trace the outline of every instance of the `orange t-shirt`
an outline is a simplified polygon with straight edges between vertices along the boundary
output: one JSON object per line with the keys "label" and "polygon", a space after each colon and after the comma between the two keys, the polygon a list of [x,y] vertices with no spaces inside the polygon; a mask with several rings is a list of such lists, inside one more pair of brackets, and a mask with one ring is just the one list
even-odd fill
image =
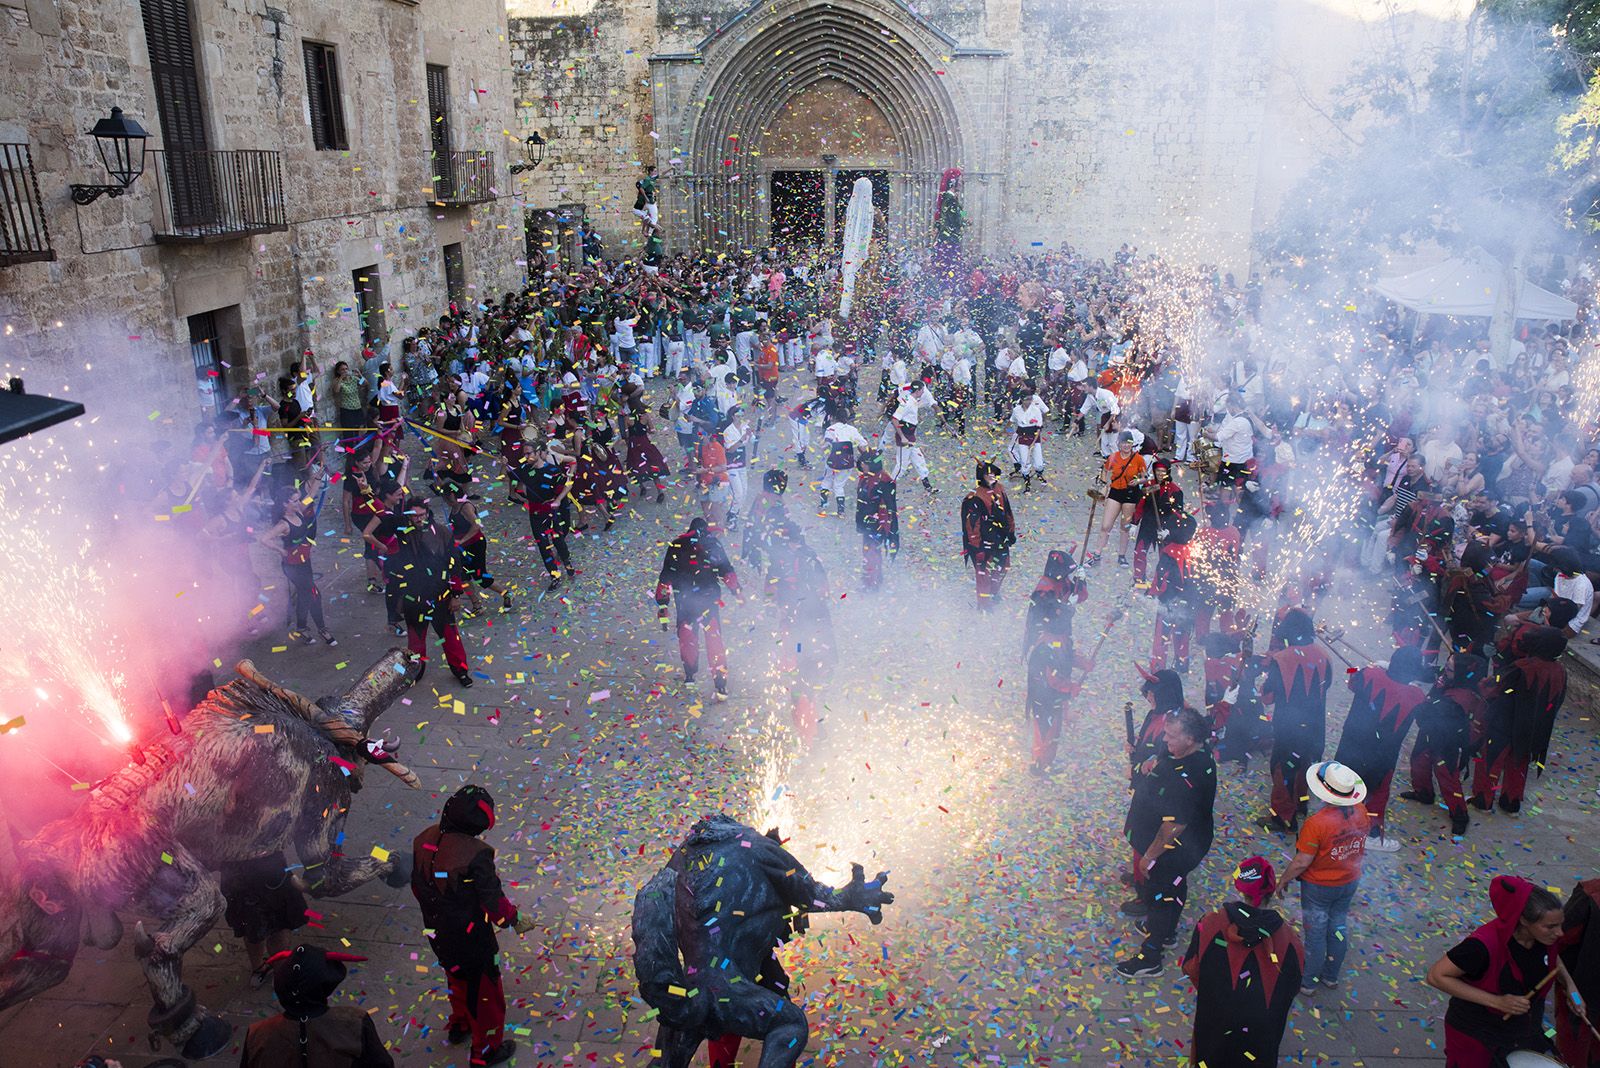
{"label": "orange t-shirt", "polygon": [[1111,488],[1119,490],[1126,489],[1143,475],[1145,468],[1145,462],[1142,454],[1136,451],[1125,458],[1118,450],[1105,460],[1104,467]]}
{"label": "orange t-shirt", "polygon": [[1300,829],[1296,844],[1297,852],[1313,855],[1314,859],[1302,876],[1305,881],[1322,886],[1342,886],[1359,878],[1371,821],[1364,806],[1347,807],[1325,806],[1307,819]]}
{"label": "orange t-shirt", "polygon": [[770,383],[779,380],[779,356],[777,346],[773,344],[767,344],[762,347],[757,363],[757,371],[761,381]]}

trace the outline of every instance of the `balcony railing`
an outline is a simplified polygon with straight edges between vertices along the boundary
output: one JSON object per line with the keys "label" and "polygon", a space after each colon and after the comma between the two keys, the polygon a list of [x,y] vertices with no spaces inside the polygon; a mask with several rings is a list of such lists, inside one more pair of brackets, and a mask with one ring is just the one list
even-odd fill
{"label": "balcony railing", "polygon": [[461,206],[491,201],[495,196],[495,154],[491,151],[455,151],[446,153],[435,153],[432,158],[433,176],[433,202],[444,205]]}
{"label": "balcony railing", "polygon": [[278,152],[265,150],[209,150],[169,149],[153,151],[161,212],[154,229],[158,242],[211,242],[288,229],[281,164]]}
{"label": "balcony railing", "polygon": [[50,240],[29,148],[26,143],[0,143],[0,266],[56,259]]}

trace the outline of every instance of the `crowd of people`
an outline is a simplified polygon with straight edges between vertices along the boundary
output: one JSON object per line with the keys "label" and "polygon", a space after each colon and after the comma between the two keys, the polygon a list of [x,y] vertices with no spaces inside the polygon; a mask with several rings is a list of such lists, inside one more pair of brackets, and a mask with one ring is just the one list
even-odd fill
{"label": "crowd of people", "polygon": [[[1125,978],[1156,977],[1181,938],[1188,877],[1211,851],[1218,772],[1262,776],[1262,827],[1285,838],[1281,876],[1264,856],[1239,861],[1239,900],[1202,916],[1180,959],[1199,989],[1194,1054],[1208,1065],[1273,1062],[1293,998],[1337,993],[1364,854],[1399,848],[1384,828],[1391,797],[1440,810],[1442,831],[1467,835],[1473,814],[1520,812],[1530,770],[1544,772],[1567,683],[1561,656],[1589,622],[1600,563],[1600,439],[1572,364],[1588,344],[1585,321],[1523,330],[1498,350],[1446,320],[1418,328],[1386,309],[1320,326],[1315,342],[1287,345],[1266,314],[1261,280],[1175,266],[1125,247],[1108,261],[1062,251],[941,268],[927,252],[882,256],[857,282],[853,319],[836,322],[840,264],[825,254],[673,257],[549,267],[523,290],[450,310],[435,325],[324,372],[310,352],[281,380],[275,409],[250,396],[197,437],[192,463],[206,470],[201,519],[224,541],[247,528],[282,558],[290,639],[335,643],[314,573],[319,514],[332,497],[364,551],[368,588],[424,670],[432,629],[460,686],[474,684],[460,617],[509,608],[528,589],[561,587],[583,574],[582,544],[674,494],[689,493],[700,513],[667,547],[654,592],[664,630],[672,607],[686,686],[698,685],[702,646],[715,700],[731,693],[718,609],[724,595],[761,591],[775,601],[795,733],[804,745],[819,737],[818,702],[836,663],[829,589],[880,589],[900,539],[900,484],[931,497],[942,489],[926,449],[967,457],[970,428],[1002,431],[1010,469],[981,457],[948,543],[973,570],[977,610],[1000,612],[1018,521],[1011,494],[1082,493],[1047,465],[1047,436],[1077,437],[1097,459],[1086,537],[1052,553],[1024,605],[1030,772],[1048,777],[1099,649],[1073,630],[1092,584],[1154,604],[1149,660],[1138,667],[1146,714],[1126,710],[1130,786],[1126,915],[1139,929],[1140,950],[1115,968]],[[1564,906],[1545,890],[1503,875],[1491,894],[1495,919],[1435,964],[1428,981],[1449,996],[1447,1061],[1472,1068],[1512,1049],[1541,1049],[1545,973],[1558,978],[1560,1040],[1598,1064],[1576,992],[1600,996],[1584,946],[1597,884],[1585,883]],[[1316,616],[1327,593],[1354,580],[1383,599],[1392,646],[1376,661]],[[480,525],[491,504],[523,511],[544,575],[504,574]],[[818,517],[855,520],[861,571],[814,551],[790,510],[802,485],[815,493]],[[1329,760],[1328,703],[1338,660],[1345,666],[1352,707]],[[1269,904],[1289,884],[1299,882],[1303,936]],[[480,1039],[478,984],[450,1022]],[[241,506],[264,484],[277,508],[254,526]],[[1408,790],[1393,790],[1398,761],[1414,727]],[[1333,483],[1347,488],[1335,512],[1307,504]],[[635,208],[654,234],[653,186]]]}

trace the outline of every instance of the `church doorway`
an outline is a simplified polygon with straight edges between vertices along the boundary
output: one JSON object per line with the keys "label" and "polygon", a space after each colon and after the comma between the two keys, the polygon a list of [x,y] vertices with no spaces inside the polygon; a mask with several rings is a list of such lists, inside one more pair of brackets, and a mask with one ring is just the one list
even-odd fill
{"label": "church doorway", "polygon": [[826,236],[826,202],[825,172],[818,170],[782,170],[773,172],[770,177],[770,220],[772,244],[782,250],[823,246]]}

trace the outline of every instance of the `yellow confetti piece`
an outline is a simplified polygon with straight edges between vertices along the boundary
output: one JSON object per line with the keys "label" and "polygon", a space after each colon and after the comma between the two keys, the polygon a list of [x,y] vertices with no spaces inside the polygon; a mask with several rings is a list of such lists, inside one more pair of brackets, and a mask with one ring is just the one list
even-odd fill
{"label": "yellow confetti piece", "polygon": [[387,861],[390,856],[390,852],[382,847],[378,846],[374,846],[371,851],[370,855],[381,862]]}

